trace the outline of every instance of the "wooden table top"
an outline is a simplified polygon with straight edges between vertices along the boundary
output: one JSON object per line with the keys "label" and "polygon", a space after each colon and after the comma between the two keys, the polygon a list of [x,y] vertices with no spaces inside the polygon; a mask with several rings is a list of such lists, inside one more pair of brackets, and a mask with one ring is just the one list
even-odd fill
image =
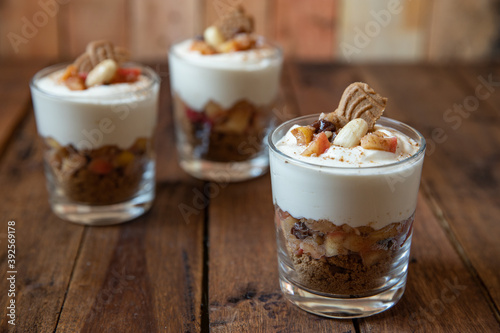
{"label": "wooden table top", "polygon": [[[414,126],[426,137],[428,144],[417,208],[407,287],[402,300],[390,310],[366,319],[344,320],[327,319],[306,313],[287,302],[279,291],[271,190],[269,174],[251,181],[233,184],[212,184],[191,178],[179,168],[174,144],[167,67],[165,63],[154,66],[163,78],[157,149],[157,196],[151,212],[129,223],[107,227],[87,227],[59,220],[49,209],[42,166],[42,145],[37,136],[28,86],[29,78],[47,64],[38,62],[0,62],[0,273],[1,331],[38,332],[409,332],[500,332],[500,65],[486,64],[464,66],[396,65],[353,66],[334,64],[287,63],[283,75],[283,104],[278,115],[282,121],[296,115],[334,110],[346,85],[354,81],[366,81],[389,100],[386,115]],[[8,221],[15,221],[15,297],[9,296],[8,237]],[[15,301],[15,328],[8,323],[7,308],[12,297]],[[187,220],[180,212],[180,206],[193,208]]]}

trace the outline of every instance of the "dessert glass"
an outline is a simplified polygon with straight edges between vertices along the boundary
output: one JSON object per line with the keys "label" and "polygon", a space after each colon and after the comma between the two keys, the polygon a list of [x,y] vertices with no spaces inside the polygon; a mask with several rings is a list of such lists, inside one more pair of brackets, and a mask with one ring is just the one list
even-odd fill
{"label": "dessert glass", "polygon": [[[400,122],[382,117],[377,124],[397,130],[419,143],[418,151],[404,160],[384,165],[367,167],[345,167],[322,166],[302,161],[284,154],[275,146],[293,125],[307,125],[318,119],[318,115],[308,115],[288,121],[277,128],[269,137],[271,175],[278,249],[278,263],[281,290],[290,301],[308,312],[332,318],[354,318],[370,316],[390,308],[402,297],[405,288],[413,222],[425,149],[425,140],[422,135],[412,128]],[[318,215],[335,216],[335,220],[317,217]]]}
{"label": "dessert glass", "polygon": [[54,213],[63,219],[73,222],[90,225],[107,225],[116,224],[130,220],[143,214],[151,207],[155,196],[155,155],[153,149],[153,142],[157,119],[160,79],[152,69],[133,63],[125,63],[123,67],[140,68],[144,82],[136,88],[123,86],[129,83],[92,88],[87,91],[65,91],[46,80],[56,80],[55,75],[66,68],[67,64],[51,66],[38,72],[30,82],[30,86],[38,132],[44,143],[44,165],[50,204]]}
{"label": "dessert glass", "polygon": [[189,40],[174,45],[169,52],[170,79],[173,102],[176,136],[176,143],[181,167],[187,172],[197,178],[222,182],[240,181],[260,176],[268,171],[269,159],[266,137],[275,126],[276,121],[273,111],[277,103],[281,70],[283,59],[281,50],[276,45],[264,50],[259,49],[211,55],[189,54],[187,50],[191,41]]}

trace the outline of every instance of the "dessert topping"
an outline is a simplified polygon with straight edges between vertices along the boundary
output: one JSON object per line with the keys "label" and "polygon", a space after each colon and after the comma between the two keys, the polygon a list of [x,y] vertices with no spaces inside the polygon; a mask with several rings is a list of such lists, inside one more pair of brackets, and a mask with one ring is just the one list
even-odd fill
{"label": "dessert topping", "polygon": [[225,42],[225,38],[220,30],[217,26],[211,26],[207,28],[206,28],[203,34],[204,39],[206,43],[207,43],[211,46],[216,48],[216,47]]}
{"label": "dessert topping", "polygon": [[233,38],[236,34],[241,33],[252,33],[254,29],[254,24],[253,17],[246,14],[244,9],[241,5],[236,8],[223,17],[223,18],[217,25],[225,39],[229,39]]}
{"label": "dessert topping", "polygon": [[368,129],[368,125],[366,121],[360,118],[352,120],[345,125],[338,133],[333,142],[333,144],[347,148],[351,148],[359,145],[361,138],[367,133]]}
{"label": "dessert topping", "polygon": [[246,14],[244,8],[239,6],[226,15],[217,23],[205,29],[202,40],[195,40],[191,46],[191,50],[197,51],[204,55],[209,55],[219,53],[227,53],[248,50],[256,47],[258,43],[257,36],[253,35],[254,26],[252,17]]}
{"label": "dessert topping", "polygon": [[379,131],[375,131],[364,136],[361,140],[361,146],[366,149],[373,149],[387,151],[394,153],[396,152],[397,144],[397,137],[386,137],[383,133]]}
{"label": "dessert topping", "polygon": [[396,153],[397,143],[397,137],[388,137],[382,132],[374,130],[375,123],[382,115],[386,107],[387,99],[376,93],[368,84],[360,82],[354,82],[345,89],[338,107],[335,111],[327,114],[322,113],[317,121],[310,125],[293,128],[291,132],[296,139],[298,145],[308,145],[301,155],[306,156],[310,156],[314,154],[318,156],[325,152],[329,147],[331,142],[335,145],[347,148],[351,148],[361,145],[365,149],[373,149],[387,151],[392,153]]}
{"label": "dessert topping", "polygon": [[86,78],[85,82],[85,86],[90,87],[95,85],[99,85],[108,83],[112,80],[116,73],[118,68],[118,64],[114,60],[110,59],[107,59],[102,61],[89,72]]}
{"label": "dessert topping", "polygon": [[129,53],[125,48],[114,46],[111,42],[104,40],[100,40],[98,41],[94,41],[89,43],[86,48],[86,52],[81,55],[75,60],[74,64],[77,68],[79,72],[89,73],[89,72],[102,61],[107,59],[111,59],[115,61],[120,64],[120,63],[128,61],[129,57]]}
{"label": "dessert topping", "polygon": [[127,83],[137,82],[142,71],[138,68],[121,68],[120,64],[128,59],[128,53],[124,48],[116,47],[109,41],[95,41],[87,44],[86,52],[77,58],[74,63],[68,66],[60,79],[70,90],[84,90],[90,87],[106,84]]}
{"label": "dessert topping", "polygon": [[369,131],[372,131],[376,122],[382,115],[386,107],[387,99],[376,93],[368,84],[360,82],[356,82],[349,85],[345,90],[342,96],[337,109],[333,112],[321,117],[334,123],[339,127],[343,127],[351,120],[358,118],[362,118],[367,122]]}

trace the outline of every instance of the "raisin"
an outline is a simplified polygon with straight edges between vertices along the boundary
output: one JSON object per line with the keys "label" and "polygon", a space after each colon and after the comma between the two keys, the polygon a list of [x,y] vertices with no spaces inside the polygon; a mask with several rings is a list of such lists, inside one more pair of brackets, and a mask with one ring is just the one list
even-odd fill
{"label": "raisin", "polygon": [[315,134],[319,134],[317,133],[328,131],[335,132],[336,128],[335,124],[334,124],[331,122],[324,119],[320,119],[322,120],[315,121],[311,126],[313,126],[315,129]]}
{"label": "raisin", "polygon": [[298,239],[304,239],[307,237],[312,235],[312,233],[304,222],[296,222],[293,227],[292,226],[291,233]]}

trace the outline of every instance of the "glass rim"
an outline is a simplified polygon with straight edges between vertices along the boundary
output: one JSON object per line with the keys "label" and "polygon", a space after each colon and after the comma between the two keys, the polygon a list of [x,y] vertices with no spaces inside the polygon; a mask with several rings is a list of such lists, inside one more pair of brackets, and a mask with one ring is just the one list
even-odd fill
{"label": "glass rim", "polygon": [[[36,81],[66,67],[72,63],[67,62],[65,63],[59,63],[44,68],[38,71],[31,79],[29,83],[30,88],[46,96],[57,99],[75,101],[83,99],[88,100],[89,96],[78,96],[60,95],[46,91],[38,86]],[[160,84],[161,80],[158,74],[150,67],[134,62],[124,62],[121,66],[126,65],[123,67],[138,67],[142,70],[141,74],[146,74],[152,81],[146,86],[135,91],[118,92],[97,96],[91,96],[89,97],[98,99],[103,98],[107,100],[116,97],[132,93],[136,94],[151,90],[155,86]]]}
{"label": "glass rim", "polygon": [[[364,167],[351,167],[329,166],[299,160],[280,151],[273,142],[273,138],[276,133],[292,123],[301,121],[310,118],[318,119],[320,113],[315,114],[311,114],[298,117],[288,120],[277,127],[268,135],[268,145],[271,152],[286,160],[291,162],[298,166],[310,168],[321,168],[327,170],[332,170],[353,171],[385,169],[408,163],[419,159],[424,154],[426,147],[426,141],[424,136],[418,131],[412,127],[400,121],[385,117],[381,117],[380,120],[384,123],[401,126],[415,134],[420,141],[420,145],[419,150],[412,155],[400,161],[381,165]],[[391,128],[398,129],[393,127]]]}

